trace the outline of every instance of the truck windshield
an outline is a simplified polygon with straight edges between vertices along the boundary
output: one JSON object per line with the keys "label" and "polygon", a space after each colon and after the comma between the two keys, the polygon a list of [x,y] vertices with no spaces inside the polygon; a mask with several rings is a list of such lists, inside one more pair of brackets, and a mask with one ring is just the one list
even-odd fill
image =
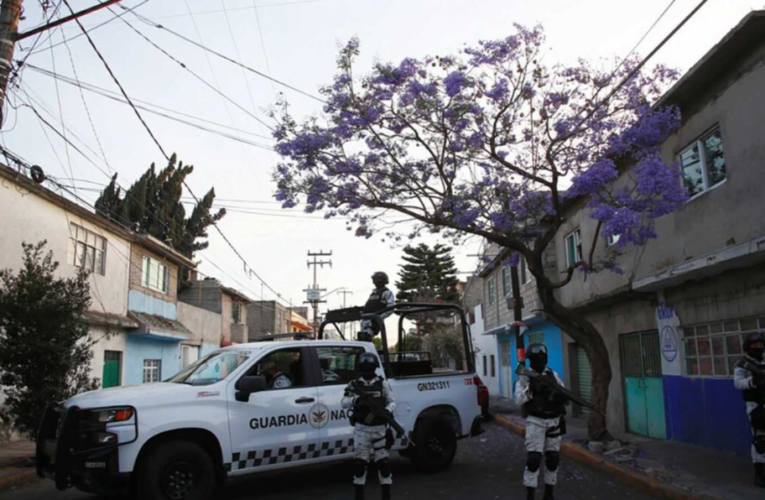
{"label": "truck windshield", "polygon": [[249,358],[250,353],[246,351],[239,351],[227,350],[214,352],[204,357],[190,365],[168,380],[168,382],[177,383],[182,383],[197,386],[214,384],[224,379]]}

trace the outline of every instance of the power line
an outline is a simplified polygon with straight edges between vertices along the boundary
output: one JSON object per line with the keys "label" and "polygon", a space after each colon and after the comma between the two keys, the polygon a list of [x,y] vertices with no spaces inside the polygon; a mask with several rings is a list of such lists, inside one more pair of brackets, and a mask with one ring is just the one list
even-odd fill
{"label": "power line", "polygon": [[[224,11],[224,15],[228,29],[235,51],[238,61],[242,62],[243,60],[236,40],[225,3],[225,0],[220,0]],[[249,81],[246,74],[244,69],[240,68],[248,93],[252,107],[253,111],[255,111],[257,107],[255,103]]]}
{"label": "power line", "polygon": [[135,12],[131,13],[146,24],[165,31],[189,43],[194,45],[203,50],[227,61],[255,74],[300,94],[322,103],[326,105],[326,101],[272,77],[243,64],[225,55],[211,49],[193,40],[147,18]]}
{"label": "power line", "polygon": [[[258,9],[279,7],[313,3],[319,3],[326,0],[302,0],[298,1],[266,4],[257,6]],[[185,13],[183,14],[175,14],[160,16],[156,16],[155,19],[168,19],[185,17],[189,17],[190,14]],[[207,11],[203,11],[193,12],[192,15],[199,15],[218,14],[224,12],[221,10],[211,10]],[[254,7],[246,6],[244,7],[238,7],[228,8],[228,12],[237,11],[249,10]]]}
{"label": "power line", "polygon": [[[148,43],[167,57],[187,71],[193,76],[222,97],[227,101],[231,103],[264,126],[270,130],[274,130],[271,126],[263,120],[252,113],[221,91],[216,77],[209,60],[208,63],[213,74],[215,85],[211,84],[192,70],[184,63],[179,60],[150,39],[136,28],[123,19],[121,20],[132,30]],[[232,125],[235,125],[233,117],[227,107],[225,107]]]}
{"label": "power line", "polygon": [[[263,32],[258,9],[257,0],[252,0],[253,6],[259,37],[268,75],[272,75],[273,73],[271,69],[264,39]],[[272,90],[276,96],[276,90],[273,82],[271,82]]]}
{"label": "power line", "polygon": [[625,64],[629,57],[633,55],[637,49],[653,30],[664,17],[671,8],[676,2],[676,0],[672,0],[666,8],[654,22],[630,51],[622,60],[620,64],[615,68],[609,80],[613,77],[620,68]]}
{"label": "power line", "polygon": [[[145,0],[130,8],[125,8],[125,12],[120,13],[111,18],[106,21],[91,27],[87,31],[90,33],[101,27],[106,25],[119,18],[146,4],[150,0]],[[27,50],[31,51],[27,54],[27,58],[31,55],[51,50],[63,44],[84,36],[85,34],[81,33],[54,44],[50,47],[40,49],[36,51],[33,51],[34,47]]]}
{"label": "power line", "polygon": [[[156,108],[220,127],[267,140],[274,140],[273,137],[263,135],[240,129],[193,115],[146,101],[134,98],[132,98],[134,103],[141,103],[146,106],[136,105],[139,109],[194,127],[200,128],[202,126],[150,109]],[[54,74],[48,70],[39,67],[32,64],[25,65],[34,71],[51,78],[55,78],[63,82],[102,96],[123,104],[129,104],[120,94],[86,82],[59,74]],[[226,135],[226,137],[242,141],[246,140]],[[219,132],[202,127],[201,129],[215,133]],[[256,145],[257,143],[244,142],[247,144]],[[258,145],[271,150],[269,146]]]}
{"label": "power line", "polygon": [[[142,124],[157,146],[169,162],[170,158],[162,147],[158,140],[142,117],[140,113],[131,100],[94,43],[78,19],[75,20],[87,38],[90,44],[99,57],[117,86],[119,87],[125,98],[129,103]],[[226,236],[215,221],[212,224],[220,235],[236,255],[243,262],[245,273],[251,273],[272,292],[281,298],[281,294],[274,289],[260,277],[258,273],[248,264],[246,260]],[[192,197],[199,203],[201,202],[188,185],[184,179],[182,183]],[[67,0],[63,0],[69,9],[72,10]],[[133,15],[138,15],[134,11]]]}

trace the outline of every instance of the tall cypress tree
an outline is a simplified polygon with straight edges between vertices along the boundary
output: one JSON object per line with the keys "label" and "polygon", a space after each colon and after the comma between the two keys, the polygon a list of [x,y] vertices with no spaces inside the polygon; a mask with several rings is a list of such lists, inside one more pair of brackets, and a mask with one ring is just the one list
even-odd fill
{"label": "tall cypress tree", "polygon": [[[193,166],[182,164],[174,153],[165,168],[157,173],[155,163],[120,196],[120,189],[117,185],[117,173],[113,177],[96,202],[95,206],[98,213],[130,228],[139,233],[148,234],[164,242],[188,258],[193,259],[195,252],[207,248],[207,228],[221,219],[226,213],[225,208],[213,213],[212,207],[215,196],[214,188],[210,190],[195,206],[190,217],[186,218],[186,211],[181,201],[184,181],[193,171]],[[183,269],[179,285],[187,279],[189,269]]]}
{"label": "tall cypress tree", "polygon": [[398,291],[397,300],[414,301],[418,300],[439,301],[456,304],[459,300],[459,293],[456,288],[458,281],[451,248],[437,243],[433,248],[421,243],[418,247],[405,246],[403,259],[406,263],[402,265],[399,274],[399,281],[395,283]]}

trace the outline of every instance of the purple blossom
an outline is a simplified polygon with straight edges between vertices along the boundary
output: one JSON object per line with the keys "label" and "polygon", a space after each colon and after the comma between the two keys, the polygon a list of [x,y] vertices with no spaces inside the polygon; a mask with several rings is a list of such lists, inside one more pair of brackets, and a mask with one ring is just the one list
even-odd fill
{"label": "purple blossom", "polygon": [[460,71],[454,71],[447,76],[444,80],[444,84],[446,88],[446,92],[449,97],[453,97],[462,92],[465,87],[469,85],[469,80],[465,74]]}

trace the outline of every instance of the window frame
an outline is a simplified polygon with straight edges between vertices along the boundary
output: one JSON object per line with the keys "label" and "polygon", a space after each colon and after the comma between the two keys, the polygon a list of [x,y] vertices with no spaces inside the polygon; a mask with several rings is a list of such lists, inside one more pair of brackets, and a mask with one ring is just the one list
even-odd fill
{"label": "window frame", "polygon": [[621,237],[620,233],[615,235],[610,235],[606,237],[606,246],[610,248],[611,247],[617,245]]}
{"label": "window frame", "polygon": [[[745,318],[725,320],[689,325],[682,325],[680,338],[682,353],[682,372],[684,377],[691,378],[731,380],[734,375],[734,365],[737,360],[744,356],[743,345],[745,338],[752,333],[765,333],[765,317],[743,317]],[[728,338],[738,337],[739,353],[731,353]],[[715,358],[723,358],[725,362],[726,374],[718,374],[716,365]],[[709,353],[702,356],[699,352],[699,338],[709,343]],[[711,374],[702,374],[702,360],[711,360]],[[722,338],[723,354],[715,354],[715,338]],[[695,374],[690,368],[692,360],[696,361]],[[689,345],[694,345],[693,354],[689,354]],[[754,329],[750,326],[753,321],[755,325]]]}
{"label": "window frame", "polygon": [[492,378],[496,378],[496,357],[493,353],[492,355],[491,353],[490,358],[491,376]]}
{"label": "window frame", "polygon": [[[727,182],[728,175],[727,162],[725,166],[725,177],[720,181],[713,185],[709,185],[709,179],[710,175],[708,161],[705,144],[705,141],[719,131],[721,144],[723,145],[723,158],[725,158],[725,153],[724,142],[722,136],[722,129],[719,123],[717,123],[683,147],[676,153],[675,157],[680,165],[682,178],[681,181],[688,197],[687,203],[710,191],[715,189]],[[682,161],[682,155],[694,147],[698,148],[699,154],[699,162],[701,166],[701,176],[702,184],[701,191],[692,195],[688,193],[685,184],[685,170]]]}
{"label": "window frame", "polygon": [[[360,346],[351,346],[332,345],[328,346],[319,346],[311,347],[312,356],[315,356],[315,366],[318,371],[317,377],[317,387],[329,387],[341,385],[348,385],[352,380],[356,380],[360,375],[357,365],[358,357],[369,351]],[[321,364],[321,357],[319,351],[320,349],[339,350],[357,350],[356,358],[354,361],[354,367],[353,369],[354,375],[352,379],[347,381],[343,380],[335,381],[325,381]]]}
{"label": "window frame", "polygon": [[[161,373],[162,359],[143,359],[142,376],[142,384],[152,383],[156,383],[161,381]],[[152,381],[152,374],[156,369],[156,379]],[[149,380],[147,380],[147,371],[149,375]],[[151,363],[157,363],[153,366]],[[150,363],[149,365],[146,363]]]}
{"label": "window frame", "polygon": [[[582,261],[583,251],[581,240],[581,228],[576,228],[576,229],[567,234],[564,240],[565,244],[565,249],[566,261],[567,267],[570,267],[576,263]],[[572,256],[570,252],[571,249],[569,243],[570,240],[574,240],[574,249],[578,254],[578,258],[574,257],[577,260],[572,261]]]}
{"label": "window frame", "polygon": [[502,266],[502,287],[504,296],[508,297],[512,296],[512,289],[511,270],[509,266]]}
{"label": "window frame", "polygon": [[241,301],[232,299],[231,304],[232,304],[231,313],[231,324],[242,324],[242,308],[243,304]]}
{"label": "window frame", "polygon": [[522,255],[519,262],[519,281],[521,285],[526,285],[532,281],[532,277],[528,267],[527,260]]}
{"label": "window frame", "polygon": [[[154,291],[165,294],[169,294],[170,269],[168,265],[153,257],[147,254],[143,254],[142,257],[141,280],[141,286]],[[162,284],[160,288],[155,287],[152,281],[152,263],[156,263],[156,269],[163,270],[162,277]]]}
{"label": "window frame", "polygon": [[[68,257],[68,262],[72,265],[79,268],[83,268],[95,274],[99,274],[105,277],[106,267],[106,259],[108,244],[107,238],[93,231],[73,222],[70,222],[70,247],[71,257]],[[98,256],[100,255],[100,269],[96,269],[96,265],[99,261]],[[83,258],[78,258],[81,246]],[[85,239],[80,239],[81,233]]]}
{"label": "window frame", "polygon": [[489,305],[492,306],[496,303],[496,276],[492,275],[489,279],[487,284],[488,290],[488,297]]}

